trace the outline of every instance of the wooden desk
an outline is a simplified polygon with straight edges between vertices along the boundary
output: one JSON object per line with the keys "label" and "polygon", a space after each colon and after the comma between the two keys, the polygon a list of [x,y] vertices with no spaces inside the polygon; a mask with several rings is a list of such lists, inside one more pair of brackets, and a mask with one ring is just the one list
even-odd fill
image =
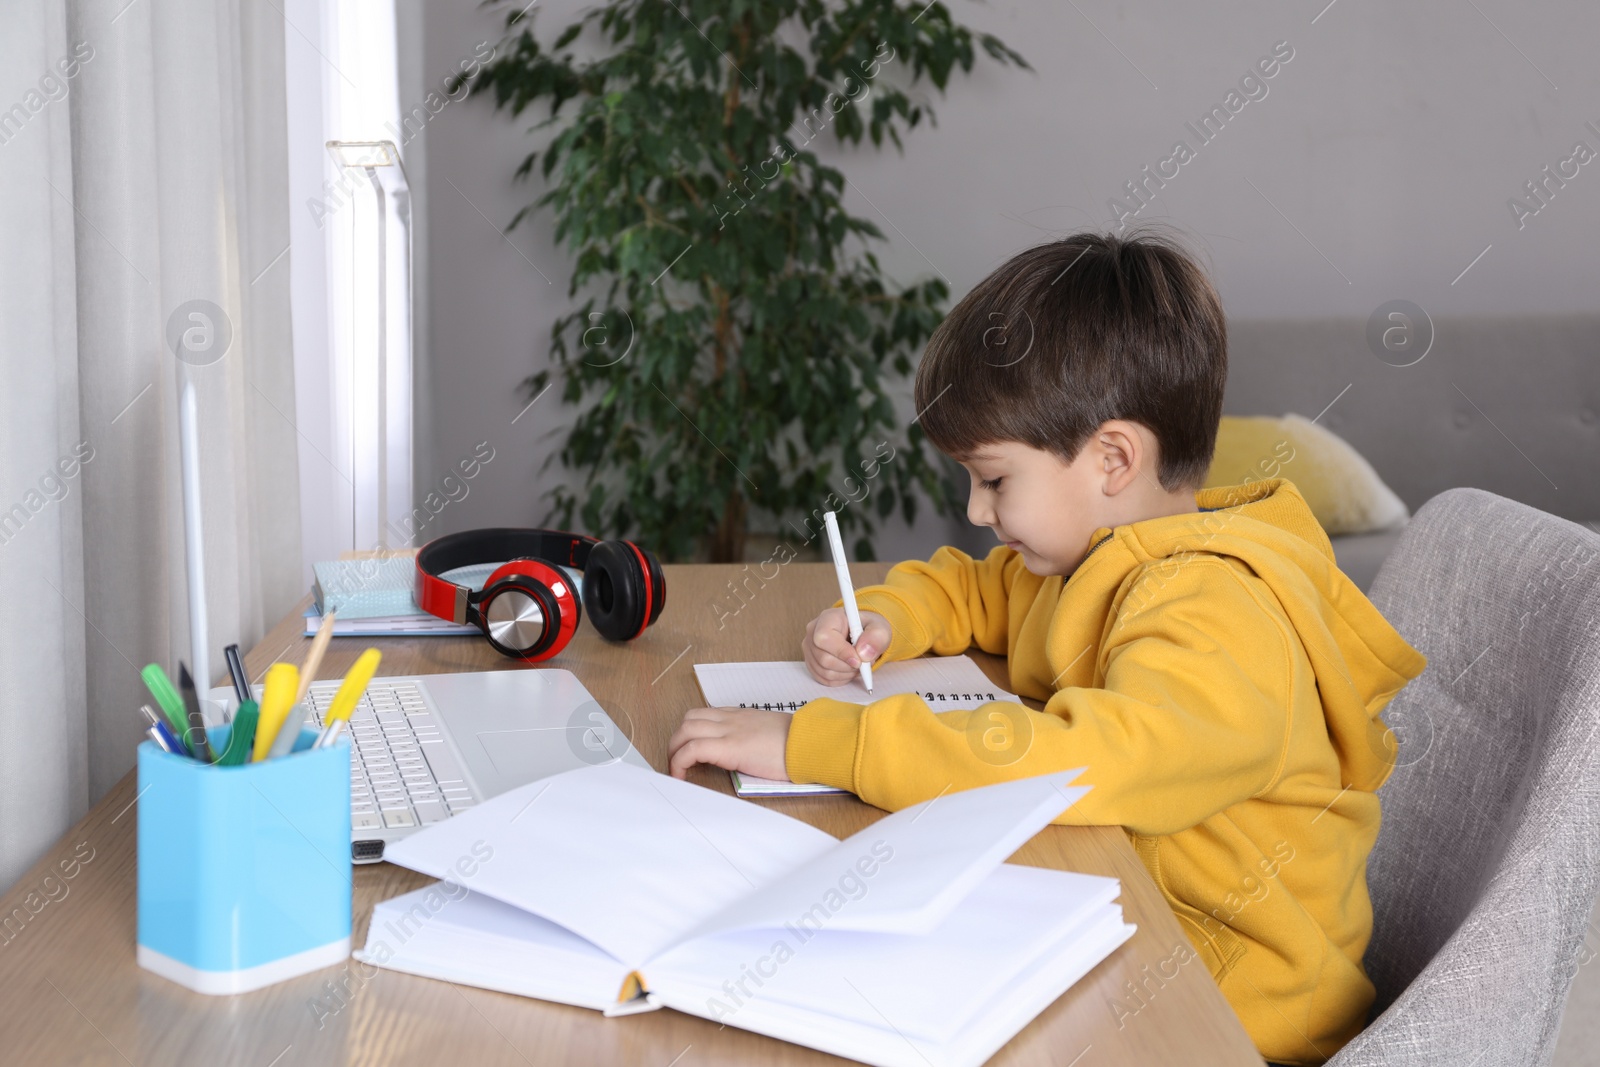
{"label": "wooden desk", "polygon": [[[843,1064],[847,1061],[668,1010],[624,1018],[346,963],[240,997],[197,995],[137,967],[135,960],[135,776],[131,771],[0,901],[0,919],[22,912],[0,936],[0,1058],[9,1063],[125,1065],[221,1064],[257,1067],[333,1064],[520,1065],[566,1063],[690,1067],[757,1064]],[[994,1065],[1259,1067],[1262,1062],[1211,978],[1197,958],[1164,983],[1148,977],[1186,941],[1176,921],[1119,829],[1049,827],[1016,854],[1017,862],[1116,876],[1122,880],[1124,912],[1140,931],[1036,1019],[991,1061]],[[740,612],[727,582],[741,571],[729,566],[667,566],[669,597],[661,621],[631,646],[610,646],[587,628],[550,664],[574,671],[657,769],[666,766],[666,743],[685,710],[702,702],[691,668],[696,660],[797,659],[805,622],[837,596],[831,565],[791,563],[768,583],[750,576]],[[383,675],[517,669],[477,638],[383,639]],[[429,881],[388,863],[355,867],[353,943],[362,945],[373,904]],[[883,815],[852,798],[827,797],[764,802],[842,837]],[[254,679],[275,659],[303,657],[301,605],[246,657]],[[343,672],[369,641],[338,638],[327,653],[324,677]],[[330,1016],[313,1006],[338,980],[350,990],[345,1008]],[[706,787],[730,791],[726,773],[701,767],[691,777]],[[886,564],[853,567],[858,586],[881,580]],[[991,678],[1004,682],[1003,660],[973,652]],[[1143,981],[1147,990],[1142,1008],[1128,990]]]}

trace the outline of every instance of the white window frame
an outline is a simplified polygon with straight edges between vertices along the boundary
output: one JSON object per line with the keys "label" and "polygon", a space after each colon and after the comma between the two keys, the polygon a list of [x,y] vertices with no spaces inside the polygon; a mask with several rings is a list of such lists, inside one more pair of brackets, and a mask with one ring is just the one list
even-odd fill
{"label": "white window frame", "polygon": [[[412,200],[403,153],[392,132],[400,127],[396,11],[392,0],[284,0],[291,210],[291,270],[303,571],[309,585],[312,563],[349,551],[408,547],[413,495],[414,322]],[[365,154],[329,142],[386,142]],[[380,246],[384,251],[384,271],[377,270]],[[388,159],[390,166],[360,166]],[[387,222],[380,242],[379,217]]]}

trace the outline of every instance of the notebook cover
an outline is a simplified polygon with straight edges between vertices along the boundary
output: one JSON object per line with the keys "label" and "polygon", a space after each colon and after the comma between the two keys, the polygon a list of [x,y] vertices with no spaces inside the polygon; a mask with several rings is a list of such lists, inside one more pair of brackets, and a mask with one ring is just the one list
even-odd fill
{"label": "notebook cover", "polygon": [[420,611],[414,600],[412,589],[416,568],[414,556],[316,562],[313,566],[315,576],[314,595],[320,614],[337,611],[342,620],[414,614]]}

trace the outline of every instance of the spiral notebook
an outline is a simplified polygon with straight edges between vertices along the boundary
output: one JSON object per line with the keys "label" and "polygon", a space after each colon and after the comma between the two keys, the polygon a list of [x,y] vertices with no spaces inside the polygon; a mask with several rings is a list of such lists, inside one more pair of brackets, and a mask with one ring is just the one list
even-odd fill
{"label": "spiral notebook", "polygon": [[[873,670],[874,692],[868,694],[858,677],[843,686],[829,687],[813,679],[802,661],[696,664],[694,670],[707,706],[753,708],[793,712],[812,700],[826,698],[864,704],[890,696],[913,693],[921,697],[934,712],[970,710],[995,701],[1020,702],[1018,697],[994,684],[969,656],[927,657],[889,663]],[[732,772],[735,791],[741,797],[771,797],[834,794],[845,792],[829,786],[783,782]]]}

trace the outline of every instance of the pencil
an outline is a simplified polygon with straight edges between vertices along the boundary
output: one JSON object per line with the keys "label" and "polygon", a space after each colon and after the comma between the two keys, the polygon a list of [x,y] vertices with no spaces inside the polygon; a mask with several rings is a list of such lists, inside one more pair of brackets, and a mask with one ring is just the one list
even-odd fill
{"label": "pencil", "polygon": [[330,610],[323,618],[300,672],[298,689],[293,703],[298,703],[306,699],[310,687],[331,639],[336,612]]}

